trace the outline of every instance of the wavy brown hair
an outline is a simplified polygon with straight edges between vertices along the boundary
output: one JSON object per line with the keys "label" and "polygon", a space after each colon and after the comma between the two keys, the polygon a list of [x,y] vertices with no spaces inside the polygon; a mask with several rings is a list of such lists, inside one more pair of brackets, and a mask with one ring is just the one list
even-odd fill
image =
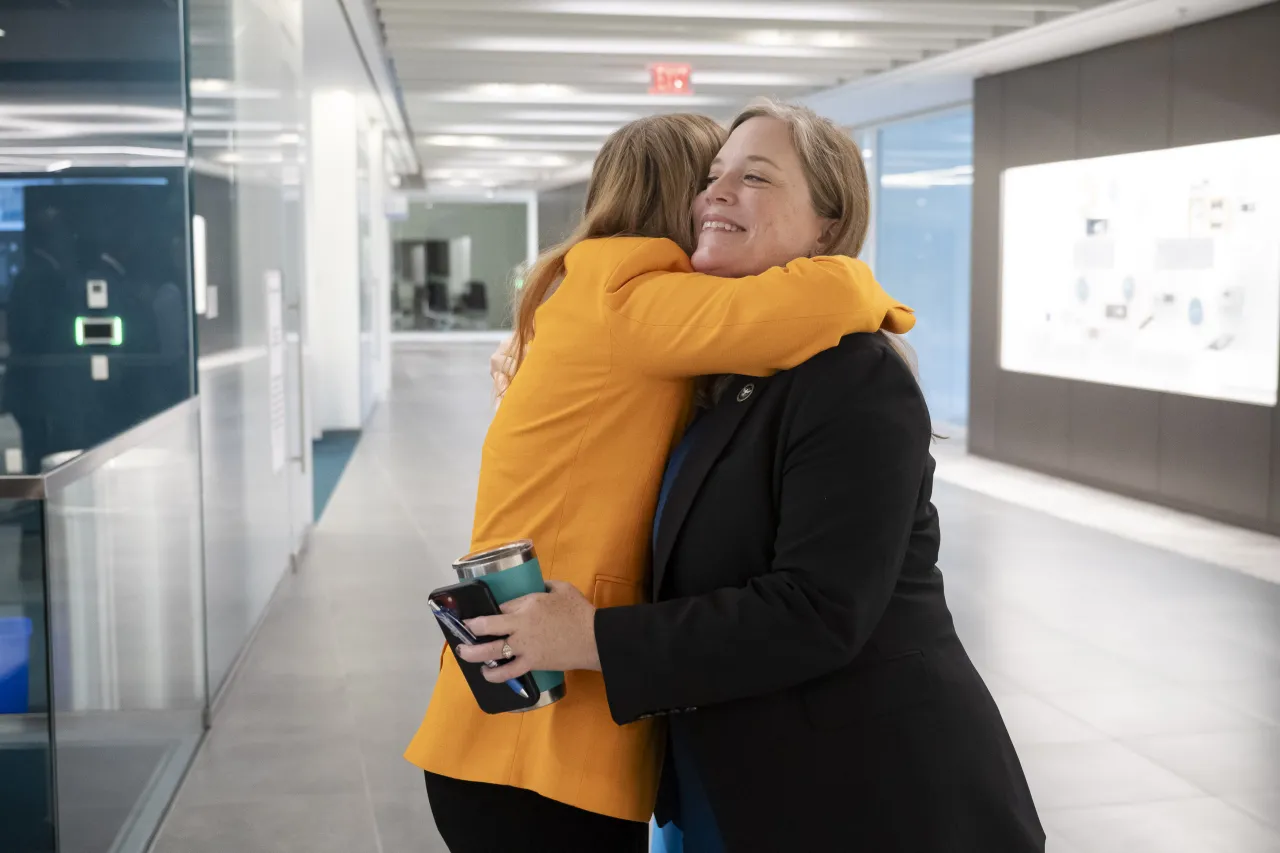
{"label": "wavy brown hair", "polygon": [[582,240],[619,236],[669,238],[689,255],[695,250],[697,237],[691,210],[712,162],[728,135],[713,119],[693,114],[667,114],[640,119],[622,127],[607,139],[595,160],[581,223],[565,241],[543,253],[526,277],[516,305],[514,331],[506,367],[508,381],[517,373],[533,338],[535,314],[565,274],[565,259],[570,250]]}

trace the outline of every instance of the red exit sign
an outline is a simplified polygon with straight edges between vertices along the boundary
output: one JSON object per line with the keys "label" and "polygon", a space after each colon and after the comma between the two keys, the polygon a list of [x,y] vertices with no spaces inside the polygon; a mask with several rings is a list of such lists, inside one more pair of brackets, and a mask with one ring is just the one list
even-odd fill
{"label": "red exit sign", "polygon": [[691,77],[692,70],[690,65],[683,64],[657,63],[649,66],[651,77],[651,83],[650,94],[659,95],[671,95],[692,94]]}

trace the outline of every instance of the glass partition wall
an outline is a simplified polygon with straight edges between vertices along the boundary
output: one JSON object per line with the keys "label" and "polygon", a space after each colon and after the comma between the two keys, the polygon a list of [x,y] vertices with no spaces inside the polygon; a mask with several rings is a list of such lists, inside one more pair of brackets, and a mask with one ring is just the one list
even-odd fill
{"label": "glass partition wall", "polygon": [[207,705],[198,400],[195,395],[188,92],[183,2],[61,3],[1,4],[0,81],[0,849],[8,853],[131,853],[145,849],[203,734]]}
{"label": "glass partition wall", "polygon": [[204,730],[207,689],[205,665],[200,505],[199,399],[193,398],[38,477],[0,478],[0,642],[0,804],[0,844],[16,853],[111,853],[145,849],[196,750]]}
{"label": "glass partition wall", "polygon": [[908,337],[919,357],[921,381],[933,418],[944,427],[962,427],[967,423],[970,277],[970,233],[973,169],[973,128],[971,107],[962,107],[877,127],[861,129],[855,135],[861,145],[872,182],[873,222],[864,256],[890,292],[917,311],[918,324]]}
{"label": "glass partition wall", "polygon": [[407,217],[392,226],[393,249],[392,328],[399,332],[430,331],[480,332],[511,329],[513,304],[535,247],[529,244],[536,239],[536,225],[530,230],[530,202],[436,200],[410,202]]}
{"label": "glass partition wall", "polygon": [[[0,828],[5,848],[38,853],[55,850],[55,800],[48,667],[46,576],[44,554],[44,517],[42,500],[5,497],[0,498]],[[22,494],[22,488],[7,494]]]}

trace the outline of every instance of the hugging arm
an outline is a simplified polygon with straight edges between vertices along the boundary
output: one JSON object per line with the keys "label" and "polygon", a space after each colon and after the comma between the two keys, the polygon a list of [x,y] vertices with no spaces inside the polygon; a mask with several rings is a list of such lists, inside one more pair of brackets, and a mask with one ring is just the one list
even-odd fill
{"label": "hugging arm", "polygon": [[815,374],[795,412],[795,428],[786,448],[774,559],[770,570],[742,586],[660,603],[598,610],[595,616],[595,635],[611,713],[620,724],[653,714],[744,698],[789,688],[847,665],[859,653],[877,624],[893,592],[905,554],[927,461],[931,425],[917,385],[905,366],[885,349],[839,353],[827,362],[827,375]]}

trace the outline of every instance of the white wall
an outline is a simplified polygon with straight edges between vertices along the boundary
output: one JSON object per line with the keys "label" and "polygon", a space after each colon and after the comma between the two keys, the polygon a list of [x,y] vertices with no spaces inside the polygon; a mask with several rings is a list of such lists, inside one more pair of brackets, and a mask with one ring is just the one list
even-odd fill
{"label": "white wall", "polygon": [[391,246],[391,229],[386,214],[389,191],[389,161],[384,130],[376,125],[369,130],[368,149],[369,153],[371,270],[374,277],[374,302],[372,306],[375,344],[374,393],[376,400],[384,399],[391,387],[391,322],[390,313],[392,277]]}
{"label": "white wall", "polygon": [[[390,262],[389,229],[384,215],[388,182],[388,145],[401,149],[399,138],[389,131],[385,99],[378,94],[344,16],[342,0],[306,0],[304,49],[310,109],[306,199],[307,287],[307,359],[313,432],[360,429],[377,402],[385,396],[390,384]],[[362,330],[362,311],[367,319]]]}
{"label": "white wall", "polygon": [[[296,350],[286,347],[284,464],[277,469],[276,418],[268,305],[268,280],[278,278],[283,285],[284,329],[295,334],[300,290],[305,288],[299,173],[305,159],[297,131],[305,113],[301,5],[284,0],[206,0],[191,33],[204,45],[188,57],[194,88],[192,206],[207,221],[210,298],[198,320],[207,671],[210,687],[215,692],[222,686],[298,548],[312,516],[311,481]],[[221,129],[230,120],[236,131]]]}
{"label": "white wall", "polygon": [[360,111],[354,94],[345,89],[321,89],[312,93],[306,225],[308,358],[314,431],[361,428],[360,263],[357,156]]}

